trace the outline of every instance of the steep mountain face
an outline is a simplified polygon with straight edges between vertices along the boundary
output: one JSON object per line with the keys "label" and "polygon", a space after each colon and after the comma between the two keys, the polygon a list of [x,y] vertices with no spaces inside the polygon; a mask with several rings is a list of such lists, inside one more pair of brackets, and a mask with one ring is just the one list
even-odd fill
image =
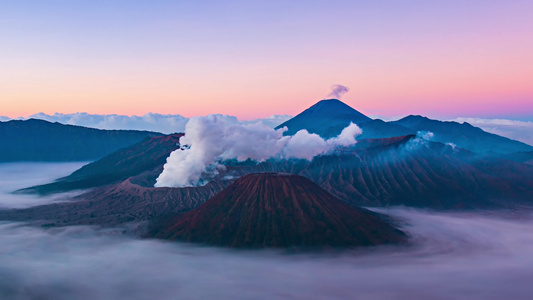
{"label": "steep mountain face", "polygon": [[119,149],[139,142],[148,137],[159,136],[163,134],[153,132],[126,130],[102,130],[49,122],[41,120],[31,119],[29,120],[14,120],[0,123],[0,162],[27,161],[87,161],[99,159]]}
{"label": "steep mountain face", "polygon": [[55,182],[48,184],[32,187],[22,190],[24,192],[36,192],[42,195],[52,193],[79,189],[83,189],[115,183],[161,166],[165,163],[171,152],[179,148],[179,138],[184,134],[175,134],[173,135],[161,136],[149,138],[133,145],[119,150],[97,161],[88,164],[84,166],[70,175]]}
{"label": "steep mountain face", "polygon": [[433,140],[443,143],[453,143],[462,148],[479,153],[494,152],[506,154],[509,153],[524,151],[533,151],[533,147],[524,143],[486,132],[479,128],[473,126],[467,123],[447,122],[429,119],[425,117],[412,115],[390,123],[402,126],[417,131],[431,131],[434,135]]}
{"label": "steep mountain face", "polygon": [[294,175],[269,173],[245,175],[216,195],[205,204],[163,225],[154,226],[150,231],[154,236],[160,238],[231,247],[261,248],[268,247],[320,247],[367,246],[400,242],[404,240],[403,233],[366,211],[348,206],[306,178]]}
{"label": "steep mountain face", "polygon": [[303,162],[290,166],[294,173],[306,176],[342,200],[355,205],[381,206],[402,205],[417,207],[430,207],[436,209],[455,209],[501,207],[516,205],[518,203],[532,203],[533,195],[533,168],[528,165],[501,160],[480,159],[467,152],[457,153],[450,148],[438,143],[429,143],[427,149],[424,145],[418,149],[410,149],[416,143],[414,138],[403,144],[394,144],[365,151],[318,157],[311,162]]}
{"label": "steep mountain face", "polygon": [[325,138],[336,136],[347,126],[352,122],[356,124],[367,122],[372,120],[339,100],[334,99],[320,101],[296,116],[275,128],[277,129],[285,127],[288,127],[287,135],[292,135],[301,129],[305,129],[312,133],[315,133]]}

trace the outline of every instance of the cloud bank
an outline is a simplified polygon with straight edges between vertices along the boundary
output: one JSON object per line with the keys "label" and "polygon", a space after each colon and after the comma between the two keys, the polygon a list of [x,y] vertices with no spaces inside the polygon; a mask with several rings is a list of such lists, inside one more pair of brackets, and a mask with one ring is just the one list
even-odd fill
{"label": "cloud bank", "polygon": [[533,236],[529,233],[533,223],[532,213],[502,215],[475,213],[453,214],[394,208],[380,211],[400,219],[412,238],[412,245],[407,247],[376,247],[371,249],[334,253],[298,254],[288,255],[274,251],[239,251],[149,240],[140,240],[121,234],[124,228],[102,230],[83,226],[49,229],[24,227],[14,223],[0,223],[0,279],[0,299],[12,300],[33,299],[53,300],[90,299],[112,300],[229,299],[351,299],[356,295],[358,299],[439,299],[530,300],[533,293],[531,282],[533,275]]}
{"label": "cloud bank", "polygon": [[533,146],[533,122],[529,121],[522,121],[503,119],[494,119],[472,118],[457,118],[450,121],[453,121],[461,123],[466,122],[474,126],[479,127],[484,130],[488,132],[496,134],[516,140],[526,143]]}
{"label": "cloud bank", "polygon": [[285,128],[276,130],[261,123],[245,124],[229,124],[216,116],[190,118],[185,129],[185,136],[180,139],[181,148],[171,153],[167,160],[163,171],[157,179],[155,187],[176,187],[195,186],[201,184],[200,179],[203,173],[208,170],[216,174],[218,169],[224,168],[219,162],[223,160],[232,159],[243,161],[250,159],[260,162],[273,157],[283,159],[294,158],[310,160],[317,155],[325,153],[339,146],[348,146],[356,143],[355,137],[363,132],[357,125],[352,123],[343,130],[339,136],[331,139],[325,140],[316,134],[312,134],[305,130],[300,130],[293,136],[284,136]]}
{"label": "cloud bank", "polygon": [[[130,116],[113,114],[105,115],[82,113],[65,114],[57,113],[50,115],[42,113],[38,113],[25,118],[15,118],[21,120],[29,119],[31,118],[45,120],[51,122],[57,122],[62,124],[73,125],[109,130],[114,129],[137,130],[145,130],[159,132],[167,134],[184,131],[189,118],[176,114],[166,114],[148,113],[142,116]],[[284,115],[273,115],[267,118],[256,119],[245,121],[239,121],[235,116],[216,114],[217,118],[224,119],[227,124],[247,124],[260,123],[273,128],[286,121],[292,116]],[[9,121],[11,118],[0,116],[0,121]]]}
{"label": "cloud bank", "polygon": [[69,201],[70,197],[80,192],[62,194],[58,194],[44,197],[37,197],[33,195],[23,194],[11,194],[16,190],[28,187],[51,182],[57,179],[68,175],[87,163],[75,162],[73,163],[0,163],[0,209],[22,208],[64,201]]}

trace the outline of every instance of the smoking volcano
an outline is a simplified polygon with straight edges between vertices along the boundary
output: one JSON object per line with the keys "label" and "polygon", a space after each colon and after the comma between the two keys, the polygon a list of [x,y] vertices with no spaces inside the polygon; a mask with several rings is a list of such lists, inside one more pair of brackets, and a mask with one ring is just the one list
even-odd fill
{"label": "smoking volcano", "polygon": [[224,246],[251,248],[277,247],[368,246],[402,242],[405,238],[404,234],[369,212],[365,210],[348,206],[306,178],[297,175],[270,173],[258,173],[244,176],[216,195],[204,205],[162,225],[154,225],[151,231],[153,236],[161,238]]}

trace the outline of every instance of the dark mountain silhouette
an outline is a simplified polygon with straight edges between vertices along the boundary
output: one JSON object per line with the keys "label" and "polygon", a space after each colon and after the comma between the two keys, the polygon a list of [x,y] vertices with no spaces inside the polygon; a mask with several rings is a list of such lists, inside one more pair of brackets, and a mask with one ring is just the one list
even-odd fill
{"label": "dark mountain silhouette", "polygon": [[160,238],[231,247],[261,248],[268,247],[321,247],[368,246],[400,242],[405,239],[402,232],[392,227],[367,211],[348,206],[309,180],[301,176],[285,174],[260,173],[245,175],[216,195],[205,204],[163,225],[154,226],[150,231],[154,236]]}
{"label": "dark mountain silhouette", "polygon": [[452,143],[460,147],[474,152],[483,153],[493,152],[506,154],[516,152],[533,151],[533,147],[524,143],[486,132],[467,123],[447,122],[435,120],[420,116],[409,116],[397,121],[388,122],[378,119],[373,120],[342,102],[334,99],[320,101],[293,118],[275,128],[288,127],[287,135],[292,135],[300,130],[305,129],[312,133],[318,134],[324,138],[336,137],[351,122],[356,124],[362,129],[363,134],[357,137],[358,140],[367,139],[385,138],[415,134],[420,131],[428,131],[434,134],[433,140],[442,143]]}
{"label": "dark mountain silhouette", "polygon": [[21,190],[21,192],[36,192],[42,195],[59,192],[79,189],[83,189],[115,183],[149,170],[162,166],[172,151],[177,150],[179,139],[184,134],[175,134],[173,135],[161,136],[149,138],[133,145],[119,150],[101,159],[84,166],[70,175],[52,183],[28,188]]}
{"label": "dark mountain silhouette", "polygon": [[320,101],[296,116],[276,127],[276,129],[286,127],[288,128],[287,135],[292,135],[301,129],[305,129],[312,133],[316,133],[325,138],[336,136],[347,126],[352,122],[358,124],[373,120],[359,112],[337,99],[329,99]]}
{"label": "dark mountain silhouette", "polygon": [[27,161],[87,161],[99,159],[121,148],[129,146],[149,137],[159,136],[163,134],[153,132],[128,130],[102,130],[50,122],[34,119],[28,120],[14,120],[0,123],[0,162]]}
{"label": "dark mountain silhouette", "polygon": [[444,143],[453,143],[458,146],[478,153],[495,152],[503,154],[524,151],[533,151],[533,146],[494,134],[486,132],[479,128],[466,123],[449,122],[434,120],[425,117],[412,115],[391,123],[409,128],[415,131],[430,131],[435,135],[432,140]]}

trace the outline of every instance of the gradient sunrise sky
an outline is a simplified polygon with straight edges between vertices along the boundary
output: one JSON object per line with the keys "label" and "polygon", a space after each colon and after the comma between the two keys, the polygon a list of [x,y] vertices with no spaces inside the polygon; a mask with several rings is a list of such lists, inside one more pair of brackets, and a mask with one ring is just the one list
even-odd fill
{"label": "gradient sunrise sky", "polygon": [[53,113],[86,112],[104,114],[141,114],[152,112],[190,116],[218,113],[236,115],[242,120],[278,114],[296,114],[327,95],[332,84],[342,84],[352,89],[342,100],[365,114],[390,117],[417,114],[440,118],[467,117],[492,117],[533,120],[533,1],[406,1],[205,1],[201,0],[175,1],[2,1],[0,11],[0,114],[12,117],[25,116],[38,112]]}

